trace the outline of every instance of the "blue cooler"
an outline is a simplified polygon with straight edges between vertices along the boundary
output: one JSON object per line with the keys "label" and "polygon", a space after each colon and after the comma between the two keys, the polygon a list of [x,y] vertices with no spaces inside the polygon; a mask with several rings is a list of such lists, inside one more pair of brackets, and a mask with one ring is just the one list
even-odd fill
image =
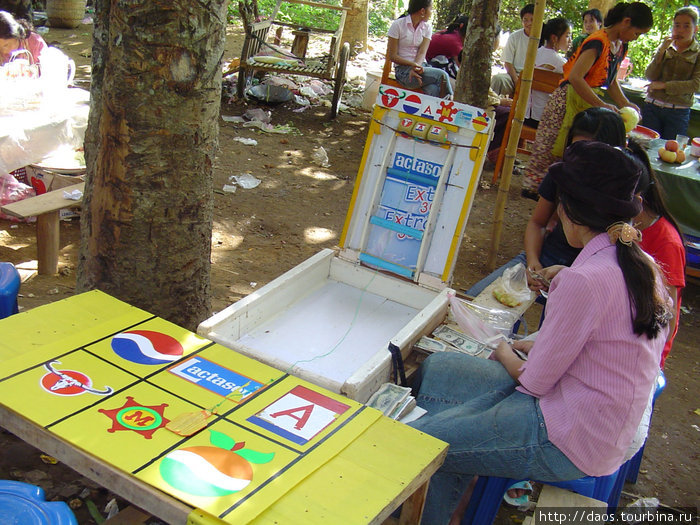
{"label": "blue cooler", "polygon": [[7,317],[18,312],[18,306],[17,297],[20,286],[20,277],[18,272],[14,265],[8,262],[0,262],[0,319]]}
{"label": "blue cooler", "polygon": [[0,520],[3,525],[78,525],[77,520],[68,505],[64,502],[49,502],[45,501],[43,488],[21,482],[4,480],[0,480]]}

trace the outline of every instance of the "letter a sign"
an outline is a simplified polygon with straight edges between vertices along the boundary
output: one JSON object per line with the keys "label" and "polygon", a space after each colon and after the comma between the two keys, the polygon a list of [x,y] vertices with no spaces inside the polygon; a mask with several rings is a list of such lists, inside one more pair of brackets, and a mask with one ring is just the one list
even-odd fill
{"label": "letter a sign", "polygon": [[260,412],[247,420],[299,445],[304,445],[328,426],[335,422],[339,415],[348,410],[349,406],[302,386],[296,386],[286,394],[279,398]]}

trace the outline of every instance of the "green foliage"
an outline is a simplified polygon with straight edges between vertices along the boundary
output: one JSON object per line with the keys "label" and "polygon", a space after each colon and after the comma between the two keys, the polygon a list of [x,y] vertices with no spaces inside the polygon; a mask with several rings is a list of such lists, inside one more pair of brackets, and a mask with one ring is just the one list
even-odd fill
{"label": "green foliage", "polygon": [[[330,30],[334,31],[338,28],[340,19],[340,12],[336,10],[326,9],[322,9],[311,6],[286,2],[282,2],[280,9],[276,16],[277,21],[288,23],[296,26]],[[258,7],[260,16],[267,17],[272,14],[276,5],[276,0],[258,0]],[[237,2],[231,2],[228,7],[228,15],[230,19],[235,18],[240,18]],[[331,5],[341,5],[341,0],[325,0],[319,3],[327,3]]]}
{"label": "green foliage", "polygon": [[369,35],[374,36],[381,36],[385,35],[393,19],[393,10],[394,0],[369,0],[368,29]]}

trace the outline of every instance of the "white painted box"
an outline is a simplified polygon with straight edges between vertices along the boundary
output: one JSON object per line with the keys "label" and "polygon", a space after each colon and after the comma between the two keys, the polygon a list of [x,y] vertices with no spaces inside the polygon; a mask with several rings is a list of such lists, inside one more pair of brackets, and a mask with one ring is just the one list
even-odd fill
{"label": "white painted box", "polygon": [[441,323],[447,314],[449,284],[459,247],[479,179],[492,124],[483,111],[476,108],[381,85],[339,249],[325,249],[258,290],[201,323],[197,333],[230,348],[360,402],[365,402],[379,385],[390,380],[392,365],[391,343],[406,359],[414,343]]}

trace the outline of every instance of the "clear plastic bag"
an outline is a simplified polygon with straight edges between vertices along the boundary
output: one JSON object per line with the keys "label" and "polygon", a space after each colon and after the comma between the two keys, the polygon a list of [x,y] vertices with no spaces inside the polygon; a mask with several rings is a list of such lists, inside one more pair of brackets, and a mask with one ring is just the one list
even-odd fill
{"label": "clear plastic bag", "polygon": [[494,288],[493,293],[497,300],[503,304],[510,307],[514,307],[530,299],[531,291],[528,286],[526,267],[521,263],[518,264],[505,270]]}
{"label": "clear plastic bag", "polygon": [[475,339],[489,346],[494,346],[498,341],[511,336],[513,327],[517,320],[517,316],[511,312],[502,310],[483,307],[471,302],[461,300],[453,295],[449,296],[450,314],[461,330]]}

